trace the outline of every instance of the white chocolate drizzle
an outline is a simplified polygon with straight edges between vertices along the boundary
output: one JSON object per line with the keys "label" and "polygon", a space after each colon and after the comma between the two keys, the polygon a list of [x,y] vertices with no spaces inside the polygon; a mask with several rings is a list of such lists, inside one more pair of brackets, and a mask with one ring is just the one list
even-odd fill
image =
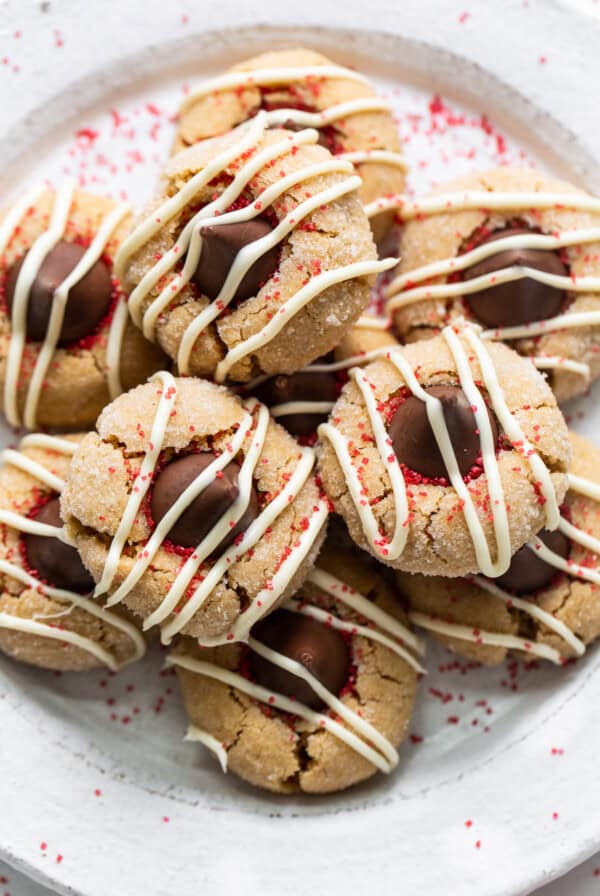
{"label": "white chocolate drizzle", "polygon": [[[400,351],[389,352],[389,358],[413,395],[425,402],[428,418],[445,465],[450,482],[460,499],[464,516],[473,544],[479,568],[485,575],[496,577],[507,570],[511,556],[508,517],[491,428],[485,402],[470,370],[470,359],[454,328],[445,327],[442,334],[454,359],[460,385],[472,406],[480,435],[482,460],[487,483],[497,549],[493,559],[469,489],[461,476],[440,401],[429,394],[421,387],[410,364]],[[391,539],[382,535],[357,470],[351,459],[350,443],[332,423],[321,424],[319,434],[330,441],[347,482],[348,488],[369,543],[382,558],[397,559],[402,555],[408,537],[410,521],[406,484],[369,381],[364,372],[354,369],[350,372],[362,396],[380,457],[391,482],[395,512],[395,526]],[[505,434],[515,449],[527,461],[543,495],[547,528],[554,529],[559,525],[559,510],[550,472],[525,435],[507,405],[490,356],[474,328],[466,324],[460,332],[479,362],[483,382],[492,408]]]}
{"label": "white chocolate drizzle", "polygon": [[[530,616],[563,639],[578,658],[586,652],[586,645],[566,624],[541,607],[533,600],[516,596],[502,589],[494,582],[480,576],[466,577],[477,586],[501,600],[510,608],[514,608]],[[532,644],[528,641],[519,646],[498,641],[498,633],[476,630],[477,638],[472,637],[473,629],[438,619],[413,610],[409,615],[415,624],[460,639],[475,640],[479,643],[519,650],[526,649],[559,664],[565,660],[558,652],[556,657],[549,656],[544,645]],[[584,566],[563,558],[545,545],[536,535],[526,546],[549,565],[573,578],[600,586],[600,566],[592,567]],[[600,558],[600,540],[591,535],[561,516],[558,528],[569,540],[585,548]],[[600,503],[600,486],[593,481],[569,474],[569,489]],[[543,652],[536,650],[540,646],[545,648]],[[511,634],[501,638],[514,638]]]}
{"label": "white chocolate drizzle", "polygon": [[[136,627],[125,619],[99,605],[89,598],[68,590],[47,585],[15,563],[0,559],[0,572],[54,601],[66,605],[62,613],[39,614],[34,620],[0,612],[0,627],[48,638],[70,644],[94,656],[109,668],[115,671],[123,666],[140,658],[145,653],[145,641]],[[112,654],[93,639],[43,621],[69,614],[75,606],[102,622],[125,633],[132,641],[133,655],[120,664]],[[64,484],[63,480],[51,473],[40,463],[18,451],[10,449],[2,453],[2,462],[16,467],[53,490],[60,492]],[[68,542],[63,530],[39,522],[11,511],[0,509],[0,524],[20,532],[61,539]],[[35,447],[65,455],[72,456],[77,446],[74,442],[41,434],[33,434],[24,438],[20,444],[20,449]]]}
{"label": "white chocolate drizzle", "polygon": [[[307,682],[329,709],[347,724],[348,728],[343,727],[328,715],[318,713],[303,704],[250,682],[238,673],[227,670],[217,664],[179,655],[172,655],[167,658],[168,665],[176,665],[198,674],[202,674],[242,691],[258,701],[298,716],[329,731],[354,749],[383,772],[389,773],[397,763],[398,755],[392,744],[373,727],[324,686],[301,664],[266,646],[249,633],[243,639],[254,652]],[[317,567],[312,570],[307,579],[336,601],[347,606],[370,623],[369,627],[340,618],[316,605],[294,598],[284,602],[285,609],[308,616],[339,631],[374,641],[395,653],[417,672],[424,675],[425,671],[407,647],[420,656],[424,651],[424,645],[406,626],[338,578]],[[193,738],[202,742],[217,755],[222,766],[226,768],[226,745],[221,744],[211,735],[192,726],[195,733]]]}
{"label": "white chocolate drizzle", "polygon": [[334,406],[334,402],[308,401],[310,400],[303,401],[299,400],[286,402],[276,405],[270,407],[270,412],[273,417],[283,417],[291,415],[302,414],[328,415]]}
{"label": "white chocolate drizzle", "polygon": [[354,325],[355,327],[365,329],[381,330],[386,331],[390,329],[392,325],[392,320],[388,317],[377,316],[370,314],[360,316]]}
{"label": "white chocolate drizzle", "polygon": [[382,163],[405,170],[407,169],[407,165],[402,153],[383,150],[366,150],[362,151],[352,151],[340,153],[339,156],[345,160],[351,162],[355,165],[370,163]]}
{"label": "white chocolate drizzle", "polygon": [[561,637],[573,650],[577,656],[582,656],[586,649],[585,645],[564,623],[557,619],[549,612],[544,610],[531,600],[520,598],[498,587],[495,583],[480,576],[475,576],[472,580],[476,585],[504,602],[507,606],[516,608],[533,618]]}
{"label": "white chocolate drizzle", "polygon": [[[388,312],[394,312],[421,301],[458,298],[503,284],[528,278],[574,295],[600,292],[600,276],[559,276],[523,265],[509,266],[469,280],[431,283],[427,281],[460,272],[500,252],[519,249],[554,250],[600,242],[600,227],[589,227],[553,234],[530,233],[507,236],[479,246],[458,256],[443,259],[397,275],[385,289]],[[600,213],[600,200],[588,195],[526,192],[474,192],[441,195],[416,202],[405,201],[404,196],[383,200],[386,208],[398,208],[399,215],[405,221],[415,217],[443,214],[474,209],[487,212],[493,210],[528,212],[532,210],[555,209]],[[535,337],[560,330],[600,324],[600,311],[571,312],[567,311],[545,320],[487,330],[482,333],[482,339],[505,340]],[[568,370],[589,379],[590,365],[568,359],[538,365],[543,369],[554,368]]]}
{"label": "white chocolate drizzle", "polygon": [[386,357],[390,353],[401,346],[387,345],[352,356],[350,356],[342,360],[325,363],[314,363],[304,368],[303,373],[310,373],[333,372],[349,369],[353,367],[360,366],[382,357]]}
{"label": "white chocolate drizzle", "polygon": [[[306,166],[283,177],[260,193],[250,205],[233,211],[225,211],[242,193],[249,183],[266,165],[306,144],[314,144],[319,136],[316,131],[308,129],[289,136],[250,155],[262,138],[268,123],[266,112],[259,112],[257,116],[234,130],[239,140],[220,153],[136,228],[120,248],[115,265],[117,276],[122,277],[129,259],[154,237],[161,227],[193,202],[199,191],[237,159],[245,158],[233,179],[220,196],[207,204],[194,214],[180,232],[173,247],[162,255],[136,286],[129,297],[129,307],[134,321],[142,328],[146,338],[155,339],[159,317],[192,279],[202,252],[201,226],[215,227],[256,218],[293,186],[327,173],[346,173],[348,177],[311,195],[281,219],[271,233],[240,250],[217,297],[197,314],[184,332],[178,351],[177,364],[181,374],[189,373],[191,356],[197,340],[204,331],[229,306],[242,279],[256,261],[267,252],[278,246],[303,219],[322,206],[357,190],[361,179],[354,176],[351,163],[334,158]],[[319,294],[336,284],[390,269],[389,260],[358,262],[326,271],[313,277],[279,308],[271,320],[257,333],[243,340],[227,352],[214,373],[216,381],[221,383],[234,365],[272,340],[295,315]],[[142,307],[160,280],[170,274],[170,279],[142,313]],[[182,271],[174,274],[174,268],[185,257]]]}
{"label": "white chocolate drizzle", "polygon": [[536,368],[540,370],[546,370],[557,369],[569,371],[578,374],[589,382],[591,375],[591,370],[589,364],[582,362],[578,362],[562,356],[538,355],[540,356],[533,356],[532,360]]}
{"label": "white chocolate drizzle", "polygon": [[448,637],[471,642],[480,645],[486,645],[524,652],[550,661],[557,665],[562,665],[563,661],[560,652],[548,645],[538,643],[510,634],[498,633],[449,622],[435,618],[417,611],[410,611],[409,616],[415,625]]}
{"label": "white chocolate drizzle", "polygon": [[[25,405],[22,421],[18,406],[19,379],[26,339],[26,321],[30,290],[46,257],[64,236],[75,192],[75,183],[65,180],[55,193],[48,228],[36,239],[27,252],[16,282],[11,313],[11,335],[8,348],[4,389],[4,408],[9,423],[14,426],[23,424],[29,428],[35,428],[37,411],[46,375],[59,341],[69,290],[81,281],[101,256],[115,229],[129,211],[127,204],[119,204],[105,216],[91,243],[78,263],[55,290],[46,334],[40,348],[25,396]],[[127,313],[124,300],[120,299],[110,325],[107,343],[107,361],[110,356],[110,364],[107,374],[110,393],[113,398],[121,392],[118,371],[124,326],[123,315]],[[0,229],[0,254],[4,253],[21,221],[43,193],[45,187],[38,187],[14,205]]]}
{"label": "white chocolate drizzle", "polygon": [[[106,605],[110,607],[124,600],[148,569],[172,527],[186,509],[210,484],[218,474],[244,449],[244,456],[238,476],[238,497],[213,528],[189,555],[179,570],[162,602],[144,621],[144,629],[160,624],[162,643],[169,643],[201,608],[228,569],[257,543],[285,509],[290,506],[308,480],[314,464],[314,454],[310,448],[298,448],[298,463],[279,493],[274,496],[238,539],[205,571],[189,597],[187,593],[202,565],[246,512],[250,504],[254,473],[262,455],[270,419],[268,409],[254,399],[249,399],[236,430],[215,460],[190,483],[155,528],[149,539],[137,556],[124,580],[107,599]],[[111,590],[123,551],[137,515],[152,483],[165,438],[167,426],[177,398],[177,382],[171,374],[163,371],[155,375],[151,381],[160,381],[162,386],[146,452],[109,550],[101,578],[96,588],[96,596]],[[319,500],[289,555],[282,561],[274,574],[225,635],[203,642],[208,646],[239,640],[282,596],[300,565],[309,553],[328,513],[326,502]],[[182,608],[177,607],[185,596],[186,601]]]}
{"label": "white chocolate drizzle", "polygon": [[[381,111],[390,112],[390,105],[385,101],[376,97],[367,97],[352,100],[331,106],[320,112],[309,112],[291,108],[280,108],[265,112],[269,126],[282,125],[287,121],[292,121],[299,126],[319,128],[324,127],[352,115],[367,112],[377,112]],[[380,150],[368,150],[338,154],[346,159],[348,155],[357,157],[348,159],[353,162],[384,162],[404,169],[406,165],[401,154]],[[382,154],[377,159],[373,154],[378,152]]]}
{"label": "white chocolate drizzle", "polygon": [[201,729],[194,725],[189,725],[185,736],[184,740],[191,741],[200,742],[215,755],[221,767],[223,773],[227,773],[227,752],[224,746],[214,737],[209,733]]}
{"label": "white chocolate drizzle", "polygon": [[280,85],[283,86],[309,80],[317,80],[341,78],[367,84],[367,78],[360,73],[344,67],[335,65],[325,65],[321,66],[308,66],[278,67],[258,69],[245,72],[230,72],[203,83],[192,89],[181,105],[182,112],[199,99],[210,95],[232,90]]}
{"label": "white chocolate drizzle", "polygon": [[600,214],[600,199],[586,194],[543,192],[464,191],[441,194],[417,200],[412,200],[404,194],[391,195],[378,200],[378,211],[396,210],[399,218],[403,221],[435,215],[472,210],[485,212],[494,211],[533,211],[550,209],[596,213]]}
{"label": "white chocolate drizzle", "polygon": [[568,473],[567,477],[569,490],[573,491],[600,503],[600,484],[586,478],[576,475],[572,473]]}
{"label": "white chocolate drizzle", "polygon": [[[183,102],[181,107],[183,112],[199,99],[226,91],[279,85],[284,86],[311,80],[323,80],[329,78],[341,78],[369,84],[366,78],[349,69],[334,65],[323,66],[283,67],[253,70],[249,72],[229,72],[193,89]],[[292,108],[273,109],[265,113],[269,126],[284,125],[287,120],[299,126],[321,128],[356,114],[374,112],[391,112],[390,104],[377,96],[358,98],[330,106],[319,112],[310,112]],[[383,164],[406,171],[407,165],[402,152],[379,149],[342,152],[337,155],[357,165],[368,164]],[[372,201],[365,209],[368,217],[374,217],[380,212],[379,203],[385,201],[385,196]]]}

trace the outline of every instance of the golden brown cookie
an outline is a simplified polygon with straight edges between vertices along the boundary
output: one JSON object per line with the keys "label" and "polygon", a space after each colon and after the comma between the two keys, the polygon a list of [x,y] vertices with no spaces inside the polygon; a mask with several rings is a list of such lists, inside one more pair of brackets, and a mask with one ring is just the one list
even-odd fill
{"label": "golden brown cookie", "polygon": [[267,409],[251,398],[245,405],[225,388],[194,378],[177,379],[163,372],[148,383],[121,396],[100,414],[96,431],[86,435],[72,461],[68,483],[61,500],[66,525],[101,593],[109,592],[108,605],[120,602],[144,619],[144,628],[160,623],[165,643],[181,631],[210,644],[243,637],[246,630],[261,616],[296,590],[310,569],[323,537],[327,510],[312,473],[314,458],[311,448],[302,448],[270,418]]}
{"label": "golden brown cookie", "polygon": [[59,438],[42,435],[24,437],[18,449],[4,451],[0,471],[0,650],[16,659],[45,669],[82,671],[103,665],[115,669],[140,657],[144,651],[144,640],[135,626],[118,612],[110,611],[90,598],[94,583],[74,549],[57,536],[62,529],[58,499],[72,455],[83,436]]}
{"label": "golden brown cookie", "polygon": [[[368,205],[380,197],[402,192],[404,188],[405,167],[398,135],[389,107],[379,99],[367,80],[360,73],[338,66],[321,54],[308,49],[300,48],[268,52],[235,65],[222,76],[192,89],[182,104],[174,150],[178,151],[203,139],[222,134],[265,109],[273,123],[292,125],[296,128],[314,125],[319,131],[319,141],[334,154],[350,157],[362,179],[360,194],[363,202]],[[379,241],[393,222],[393,212],[375,216],[372,222],[375,238]]]}
{"label": "golden brown cookie", "polygon": [[452,576],[481,571],[498,574],[507,568],[512,554],[546,523],[555,524],[566,488],[566,470],[570,453],[566,426],[549,386],[530,363],[502,344],[484,344],[469,325],[459,330],[446,328],[440,337],[391,351],[389,357],[353,371],[328,421],[319,428],[319,470],[323,485],[337,512],[343,516],[356,543],[390,566],[409,572]]}
{"label": "golden brown cookie", "polygon": [[68,181],[55,191],[45,188],[30,191],[0,216],[0,405],[12,425],[76,428],[91,425],[103,407],[122,390],[138,384],[166,363],[164,353],[147,341],[128,319],[124,298],[112,275],[113,257],[132,220],[128,207],[74,188]]}
{"label": "golden brown cookie", "polygon": [[516,554],[506,575],[500,579],[448,579],[398,573],[399,587],[411,606],[411,618],[457,654],[490,665],[502,662],[509,651],[550,660],[557,663],[582,654],[586,646],[600,636],[600,451],[587,440],[571,431],[570,436],[573,452],[569,475],[569,489],[562,507],[560,527],[555,533],[544,532]]}
{"label": "golden brown cookie", "polygon": [[345,789],[373,775],[378,769],[389,773],[397,762],[396,749],[405,738],[414,703],[421,646],[406,625],[406,619],[392,590],[378,573],[375,564],[326,545],[316,566],[294,598],[253,628],[248,646],[239,644],[199,651],[190,639],[184,639],[168,659],[177,670],[191,727],[187,738],[199,740],[215,752],[222,765],[254,785],[276,792],[328,793]]}
{"label": "golden brown cookie", "polygon": [[360,182],[349,163],[333,158],[325,148],[315,145],[315,131],[265,130],[265,120],[260,116],[225,136],[204,141],[173,157],[167,165],[160,193],[124,244],[117,260],[117,271],[130,295],[129,306],[134,321],[176,361],[180,373],[246,382],[261,374],[293,373],[337,344],[366,307],[375,274],[382,269],[356,189]]}
{"label": "golden brown cookie", "polygon": [[421,202],[406,204],[398,213],[407,220],[402,237],[398,275],[388,289],[388,307],[400,340],[409,342],[432,336],[446,324],[465,316],[483,326],[487,338],[505,341],[545,371],[559,402],[581,394],[600,373],[600,201],[566,183],[531,170],[504,168],[461,178],[443,186]]}

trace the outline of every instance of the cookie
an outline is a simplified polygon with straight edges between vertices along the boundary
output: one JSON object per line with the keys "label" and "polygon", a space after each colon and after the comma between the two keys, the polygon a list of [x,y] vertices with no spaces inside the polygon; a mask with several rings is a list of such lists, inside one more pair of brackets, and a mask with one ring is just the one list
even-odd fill
{"label": "cookie", "polygon": [[0,404],[12,426],[45,426],[65,429],[91,426],[102,408],[124,389],[133,387],[166,364],[166,357],[157,347],[148,342],[128,319],[125,300],[112,274],[113,257],[132,220],[128,207],[76,189],[68,180],[55,191],[42,186],[31,190],[0,216]]}
{"label": "cookie", "polygon": [[356,192],[360,183],[349,162],[334,158],[317,143],[314,129],[294,133],[280,128],[267,130],[265,112],[225,136],[197,144],[169,160],[159,196],[120,249],[116,271],[130,293],[129,305],[133,320],[175,360],[180,373],[244,382],[263,374],[294,373],[339,342],[366,307],[375,274],[390,267],[390,260],[378,261],[369,226]]}
{"label": "cookie", "polygon": [[336,511],[343,516],[356,543],[388,565],[407,572],[453,576],[482,571],[495,576],[507,570],[512,554],[545,525],[554,529],[559,522],[559,506],[566,490],[566,470],[570,455],[567,429],[549,386],[530,363],[502,344],[484,343],[471,326],[453,329],[447,326],[439,337],[389,352],[389,356],[362,369],[353,369],[327,424],[319,426],[319,470],[324,488]]}
{"label": "cookie", "polygon": [[275,377],[259,378],[247,386],[247,392],[254,395],[269,407],[272,416],[303,444],[315,444],[317,427],[326,421],[347,378],[347,371],[354,366],[360,366],[385,354],[398,343],[387,330],[370,327],[368,319],[363,326],[359,320],[335,349],[302,370],[290,375],[281,374]]}
{"label": "cookie", "polygon": [[190,723],[188,739],[200,741],[216,754],[222,766],[256,786],[280,793],[324,793],[342,790],[370,777],[378,770],[390,773],[398,761],[397,748],[405,738],[414,703],[422,646],[410,630],[393,592],[371,563],[364,563],[354,554],[326,546],[304,584],[290,600],[253,628],[247,643],[201,650],[189,639],[184,640],[167,659],[177,670]]}
{"label": "cookie", "polygon": [[463,177],[435,191],[432,196],[416,203],[405,203],[398,213],[407,221],[402,234],[400,272],[387,288],[388,308],[401,341],[412,341],[430,336],[463,315],[484,327],[484,339],[504,340],[546,373],[559,402],[581,394],[600,373],[600,201],[569,184],[529,170],[504,169]]}
{"label": "cookie", "polygon": [[10,449],[3,452],[0,474],[0,651],[20,661],[46,669],[82,671],[104,665],[114,670],[144,654],[145,642],[136,627],[119,613],[110,611],[90,598],[94,583],[74,548],[62,538],[59,498],[72,456],[82,436],[60,438],[43,435],[29,435],[22,440],[17,450]]}
{"label": "cookie", "polygon": [[201,140],[224,133],[263,110],[267,112],[269,123],[298,129],[309,126],[318,129],[320,142],[333,154],[352,161],[362,179],[361,199],[373,214],[372,223],[376,240],[382,239],[394,220],[393,212],[376,213],[376,200],[389,194],[403,192],[406,166],[389,105],[378,97],[366,78],[356,71],[337,65],[321,54],[301,48],[268,52],[239,63],[223,75],[192,89],[182,104],[174,150],[178,151]]}
{"label": "cookie", "polygon": [[312,474],[314,455],[310,448],[302,448],[269,417],[267,409],[251,398],[246,404],[223,387],[192,378],[176,379],[163,371],[148,383],[121,396],[101,413],[95,431],[83,439],[72,461],[68,483],[62,495],[62,510],[68,531],[97,584],[97,594],[109,593],[107,606],[122,603],[144,620],[144,629],[159,623],[165,644],[178,633],[190,634],[208,645],[244,637],[253,623],[298,588],[311,566],[322,541],[328,509]]}
{"label": "cookie", "polygon": [[559,527],[555,532],[542,531],[515,554],[506,575],[494,580],[481,577],[454,580],[398,573],[399,588],[411,604],[411,619],[459,655],[490,665],[501,663],[510,651],[560,663],[583,654],[587,645],[600,637],[600,450],[581,436],[570,432],[573,455],[568,477],[569,487],[561,512]]}

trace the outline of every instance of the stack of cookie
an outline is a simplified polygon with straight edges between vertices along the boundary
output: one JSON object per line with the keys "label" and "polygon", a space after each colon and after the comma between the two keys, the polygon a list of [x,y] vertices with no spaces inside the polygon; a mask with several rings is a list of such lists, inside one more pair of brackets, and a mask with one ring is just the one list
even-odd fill
{"label": "stack of cookie", "polygon": [[[0,219],[2,345],[0,363],[3,409],[10,424],[72,434],[25,436],[17,450],[7,450],[0,476],[0,649],[18,659],[49,669],[117,668],[142,656],[147,634],[157,630],[178,673],[190,724],[188,735],[213,751],[222,765],[253,784],[279,792],[332,792],[394,768],[414,706],[425,646],[413,626],[427,630],[457,652],[485,663],[500,662],[509,650],[562,664],[599,635],[600,476],[595,448],[568,430],[556,401],[580,393],[599,372],[600,202],[567,185],[511,170],[475,176],[417,203],[403,196],[405,167],[390,111],[363,76],[307,49],[265,54],[190,92],[180,112],[175,146],[155,198],[135,221],[128,209],[64,186],[30,192]],[[386,316],[366,313],[374,298],[387,304]],[[400,259],[388,247],[401,225]]]}

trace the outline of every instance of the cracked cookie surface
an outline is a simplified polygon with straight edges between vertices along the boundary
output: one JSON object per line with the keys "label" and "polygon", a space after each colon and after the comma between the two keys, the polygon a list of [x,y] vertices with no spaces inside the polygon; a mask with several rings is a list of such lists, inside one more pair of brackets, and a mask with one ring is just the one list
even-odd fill
{"label": "cracked cookie surface", "polygon": [[[468,302],[469,295],[423,299],[394,308],[395,301],[409,298],[411,288],[428,284],[435,286],[449,282],[448,275],[433,276],[422,282],[411,282],[410,273],[436,262],[455,259],[478,243],[483,234],[492,234],[514,226],[539,234],[559,237],[568,232],[599,230],[600,214],[577,207],[578,199],[587,200],[589,196],[569,183],[546,176],[532,170],[503,168],[459,178],[436,189],[430,197],[454,196],[437,213],[418,216],[404,225],[401,242],[399,273],[408,279],[405,291],[391,298],[389,306],[400,341],[410,342],[431,337],[445,325],[465,316],[477,320]],[[549,382],[560,402],[584,393],[590,382],[600,376],[600,314],[597,320],[566,328],[552,328],[552,319],[547,320],[541,334],[510,339],[510,346],[523,355],[537,359],[548,371]],[[575,242],[560,249],[567,276],[574,278],[600,278],[600,238],[592,241]],[[567,288],[560,314],[600,312],[600,290],[594,289],[570,293]],[[516,202],[506,208],[461,208],[461,197],[472,191],[488,193],[490,197],[516,194]],[[547,208],[537,207],[529,195],[560,194],[573,196],[573,209],[564,203]],[[520,208],[518,194],[528,195]],[[576,362],[574,369],[564,362]],[[456,279],[458,275],[454,270],[450,279]]]}
{"label": "cracked cookie surface", "polygon": [[[111,337],[116,303],[119,299],[119,290],[113,280],[109,309],[84,337],[66,343],[60,342],[53,353],[43,380],[34,425],[71,429],[91,426],[102,409],[110,400],[108,346],[110,338],[114,337],[121,389],[128,389],[140,383],[165,364],[166,358],[160,349],[146,340],[131,321],[126,320],[121,340],[116,333]],[[23,259],[27,259],[34,244],[48,232],[57,207],[57,193],[46,188],[24,208],[22,214],[14,222],[6,246],[0,252],[0,404],[6,412],[6,384],[9,349],[15,333],[7,303],[7,284],[11,273]],[[66,215],[60,243],[74,244],[82,249],[90,246],[100,229],[117,207],[113,201],[75,189]],[[23,348],[15,399],[18,416],[22,420],[36,364],[39,360],[43,342],[28,337]],[[130,225],[131,215],[126,213],[116,223],[102,250],[101,261],[110,275],[115,254]],[[5,223],[16,208],[16,204],[0,215],[0,224]],[[68,272],[68,266],[51,283],[52,288],[56,288]],[[52,250],[41,255],[37,268],[52,256]],[[28,306],[37,300],[30,291]]]}
{"label": "cracked cookie surface", "polygon": [[[509,602],[489,593],[473,581],[396,573],[402,595],[408,599],[411,609],[423,615],[422,625],[426,628],[439,622],[450,623],[451,628],[445,632],[430,630],[431,635],[460,656],[489,665],[496,665],[504,660],[511,649],[522,655],[534,657],[539,646],[551,647],[563,659],[571,659],[578,654],[559,632],[543,621],[510,603],[510,592],[505,595]],[[597,573],[599,567],[598,554],[572,540],[568,560],[570,571],[556,569],[550,583],[532,593],[519,595],[527,603],[544,611],[574,634],[585,646],[600,638],[600,607],[598,582],[588,581],[577,575],[576,566]],[[586,496],[568,490],[562,509],[562,515],[569,523],[595,539],[600,539],[600,503]],[[600,450],[577,433],[569,432],[573,452],[570,473],[600,485]],[[524,649],[490,643],[490,635],[507,635],[521,639],[529,646]],[[467,628],[462,637],[452,634],[451,627]]]}
{"label": "cracked cookie surface", "polygon": [[[23,532],[3,519],[0,523],[0,650],[15,659],[45,669],[68,671],[84,671],[108,663],[115,668],[129,661],[142,651],[141,638],[126,619],[114,613],[106,613],[99,604],[94,614],[70,601],[63,581],[61,599],[47,592],[45,586],[54,584],[40,577],[40,573],[29,565]],[[11,461],[9,452],[0,471],[0,515],[6,512],[29,520],[56,495],[55,486],[40,479],[35,473],[20,467]],[[26,439],[16,458],[17,463],[33,462],[53,477],[63,481],[69,471],[70,455],[42,445],[27,445]],[[75,446],[83,436],[72,436],[65,439]],[[71,597],[79,602],[81,595],[75,594]],[[118,625],[110,625],[112,619]]]}
{"label": "cracked cookie surface", "polygon": [[[368,82],[341,77],[313,75],[296,79],[289,75],[289,69],[329,66],[335,63],[323,55],[308,49],[298,48],[265,53],[234,65],[226,74],[260,72],[261,70],[282,68],[288,72],[288,78],[265,86],[252,85],[218,90],[196,98],[192,97],[182,105],[174,148],[176,152],[201,140],[222,134],[257,114],[262,109],[296,109],[323,113],[334,106],[356,100],[373,98],[377,95]],[[382,150],[396,154],[401,152],[401,144],[391,113],[386,109],[358,111],[335,120],[322,131],[322,142],[335,154]],[[366,204],[386,195],[404,192],[405,172],[402,166],[383,161],[371,160],[354,163],[362,179],[360,198]],[[393,222],[393,212],[379,215],[371,220],[376,241],[380,241]]]}
{"label": "cracked cookie surface", "polygon": [[[386,414],[402,396],[407,382],[391,359],[372,362],[348,382],[331,414],[329,427],[320,430],[320,440],[317,450],[322,483],[336,510],[345,520],[355,542],[387,564],[408,572],[455,576],[480,571],[474,541],[463,510],[464,500],[447,480],[430,480],[399,471],[386,424]],[[504,410],[519,427],[519,444],[514,444],[502,433],[489,462],[496,466],[500,487],[491,501],[487,475],[479,464],[478,475],[463,480],[482,534],[490,554],[496,551],[494,512],[505,508],[510,550],[506,559],[543,526],[548,502],[540,493],[540,483],[525,452],[537,455],[544,465],[548,496],[558,505],[566,492],[566,469],[570,454],[567,429],[550,388],[530,363],[502,344],[486,343],[487,366],[494,368],[485,375],[465,334],[457,336],[459,349],[489,411]],[[405,347],[395,354],[410,365],[422,389],[442,384],[461,385],[457,362],[443,336]],[[405,544],[391,557],[388,545],[404,531]],[[367,535],[364,520],[371,513],[377,530],[372,542]],[[496,378],[493,398],[482,380]],[[342,444],[343,466],[332,439],[335,435]],[[405,488],[407,506],[401,517],[399,501]],[[372,414],[367,409],[365,392],[374,402]],[[402,477],[393,485],[389,467]],[[356,478],[355,493],[350,487],[351,478]],[[483,344],[473,335],[480,352]],[[382,444],[376,442],[376,427]]]}
{"label": "cracked cookie surface", "polygon": [[[257,420],[245,410],[240,399],[225,388],[199,379],[171,379],[168,388],[156,380],[121,396],[100,414],[96,431],[86,435],[73,459],[68,482],[61,501],[66,524],[86,565],[98,583],[105,572],[111,544],[130,505],[132,491],[145,484],[149,489],[127,532],[123,548],[116,561],[109,591],[112,595],[143,562],[143,572],[122,597],[125,606],[143,619],[158,611],[164,624],[176,628],[180,619],[183,633],[204,639],[225,637],[259,596],[270,589],[279,602],[299,586],[314,561],[323,536],[321,531],[327,515],[311,470],[313,453],[300,447],[281,427],[269,419],[260,450],[256,454]],[[194,548],[183,548],[161,537],[148,563],[148,541],[156,529],[151,503],[156,475],[179,458],[208,451],[225,458],[235,437],[244,440],[230,458],[241,464],[253,450],[252,486],[257,495],[261,514],[269,515],[278,498],[288,488],[284,509],[260,523],[263,533],[252,546],[238,551],[239,538],[222,554],[199,563],[180,598],[169,611],[165,603],[186,563],[194,563],[198,555]],[[177,393],[166,419],[157,467],[138,479],[146,453],[152,449],[152,428],[165,393]],[[222,572],[201,600],[188,622],[183,623],[185,609],[214,566],[229,558]],[[282,575],[284,579],[280,594],[274,590]],[[302,469],[298,482],[293,478]],[[259,406],[256,413],[267,414]]]}
{"label": "cracked cookie surface", "polygon": [[[177,646],[174,658],[190,723],[213,736],[226,752],[227,767],[251,784],[279,793],[327,793],[345,789],[373,775],[377,769],[368,759],[316,722],[306,720],[261,703],[235,687],[177,665],[177,657],[198,659],[237,673],[244,668],[248,650],[240,644],[199,651],[191,641],[185,640]],[[396,748],[404,741],[412,713],[417,686],[417,674],[414,668],[388,647],[362,634],[347,635],[351,654],[352,678],[339,694],[343,704],[369,723]],[[329,574],[349,591],[359,592],[372,604],[401,623],[407,620],[391,588],[377,571],[375,563],[339,549],[337,545],[325,546],[316,568]],[[309,578],[295,596],[300,602],[326,611],[352,624],[366,620]]]}
{"label": "cracked cookie surface", "polygon": [[[349,172],[337,173],[327,165],[333,159],[325,148],[307,143],[292,147],[291,141],[302,136],[279,128],[259,132],[251,147],[234,154],[230,162],[220,162],[207,183],[186,194],[191,182],[246,138],[243,129],[193,146],[172,158],[165,169],[161,193],[147,211],[153,232],[148,236],[142,234],[145,223],[135,230],[123,266],[123,282],[129,293],[133,317],[177,363],[181,373],[245,382],[261,374],[293,373],[325,353],[338,343],[366,307],[374,277],[376,253],[368,222],[357,195],[355,182]],[[193,281],[194,273],[176,270],[183,249],[174,251],[172,263],[159,279],[156,273],[192,218],[213,202],[218,204],[226,188],[251,165],[256,154],[279,145],[275,161],[262,164],[235,199],[237,212],[251,207],[252,221],[260,214],[266,231],[287,221],[288,232],[276,241],[278,259],[274,271],[257,284],[249,297],[224,300],[213,294],[213,303]],[[272,188],[279,192],[277,198],[262,205],[261,194]],[[282,191],[277,187],[287,175],[298,181]],[[318,203],[311,213],[298,211],[304,202]],[[319,285],[329,274],[340,279],[335,283]],[[326,170],[311,175],[312,166],[325,164]],[[160,224],[153,223],[158,208],[162,208]],[[365,272],[350,270],[355,265],[365,266]],[[202,221],[198,219],[194,229],[200,234]],[[232,264],[230,272],[241,257],[239,250]],[[305,301],[306,290],[315,290]],[[171,198],[177,206],[164,205]]]}

